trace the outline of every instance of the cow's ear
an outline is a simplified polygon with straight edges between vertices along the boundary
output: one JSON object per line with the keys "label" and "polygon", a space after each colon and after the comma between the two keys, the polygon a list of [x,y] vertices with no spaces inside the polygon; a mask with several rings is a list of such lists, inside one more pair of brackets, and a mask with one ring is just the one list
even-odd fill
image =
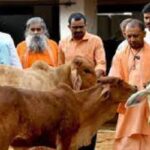
{"label": "cow's ear", "polygon": [[101,95],[101,101],[105,101],[105,100],[109,99],[111,94],[110,89],[109,87],[106,87],[102,90]]}
{"label": "cow's ear", "polygon": [[72,86],[74,90],[80,90],[82,85],[82,80],[76,69],[72,69],[74,70],[71,70],[71,78]]}

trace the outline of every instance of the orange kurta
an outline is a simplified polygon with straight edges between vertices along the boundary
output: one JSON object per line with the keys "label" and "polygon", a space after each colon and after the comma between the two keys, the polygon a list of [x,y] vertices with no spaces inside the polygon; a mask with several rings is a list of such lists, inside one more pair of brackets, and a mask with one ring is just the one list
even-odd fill
{"label": "orange kurta", "polygon": [[[116,137],[115,135],[116,141],[114,150],[146,150],[150,149],[150,127],[147,122],[147,118],[149,114],[148,105],[147,106],[147,101],[144,101],[135,107],[133,107],[125,109],[122,103],[121,108],[120,106],[118,110],[119,112],[119,116],[116,131]],[[120,78],[133,85],[137,85],[139,89],[143,89],[143,84],[148,82],[149,81],[150,81],[150,46],[146,43],[145,43],[143,48],[136,54],[136,51],[130,49],[129,45],[127,45],[124,49],[117,51],[113,59],[112,66],[109,73],[109,76],[115,76]],[[135,54],[139,59],[134,59]],[[140,139],[140,144],[136,141],[139,141]],[[136,147],[135,149],[135,145],[136,143]]]}
{"label": "orange kurta", "polygon": [[106,63],[105,52],[101,38],[97,36],[86,32],[85,36],[80,40],[79,41],[73,40],[70,36],[65,39],[60,41],[59,46],[59,54],[64,56],[59,58],[61,59],[59,60],[60,64],[70,61],[76,56],[82,56],[88,59],[95,64],[95,69],[101,69],[105,71],[106,71]]}
{"label": "orange kurta", "polygon": [[53,66],[57,66],[58,62],[58,47],[56,42],[52,40],[48,39],[47,41],[48,47],[49,48],[47,51],[47,49],[42,53],[38,53],[28,52],[26,43],[27,42],[23,41],[17,45],[17,51],[23,66],[23,68],[27,68],[31,66],[34,62],[38,60],[42,60],[46,62],[50,65]]}

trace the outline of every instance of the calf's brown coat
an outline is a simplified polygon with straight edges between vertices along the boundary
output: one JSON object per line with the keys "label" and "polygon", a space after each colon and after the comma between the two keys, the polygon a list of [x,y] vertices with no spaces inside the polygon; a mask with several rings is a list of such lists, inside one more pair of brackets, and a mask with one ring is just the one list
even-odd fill
{"label": "calf's brown coat", "polygon": [[119,102],[124,102],[134,91],[135,93],[135,88],[121,80],[116,78],[107,78],[107,82],[99,81],[102,82],[88,89],[76,92],[66,85],[61,85],[54,89],[52,89],[48,92],[36,91],[31,91],[23,89],[18,89],[11,87],[0,87],[0,144],[1,150],[7,150],[10,143],[16,146],[25,146],[29,147],[41,145],[46,146],[53,147],[56,143],[57,150],[76,150],[80,147],[86,145],[90,143],[92,137],[101,126],[104,123],[109,120],[114,116],[116,112],[116,108]]}

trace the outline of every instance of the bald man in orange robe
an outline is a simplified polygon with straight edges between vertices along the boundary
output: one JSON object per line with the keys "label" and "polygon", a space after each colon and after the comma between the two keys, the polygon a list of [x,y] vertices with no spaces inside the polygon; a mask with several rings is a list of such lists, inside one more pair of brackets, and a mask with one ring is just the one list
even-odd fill
{"label": "bald man in orange robe", "polygon": [[[144,26],[142,22],[136,19],[133,19],[132,21],[128,23],[125,29],[126,38],[128,42],[126,46],[120,50],[116,52],[115,56],[114,54],[112,65],[109,74],[109,76],[115,76],[120,78],[133,85],[137,85],[138,89],[142,89],[145,83],[147,83],[150,79],[150,46],[145,42],[144,41],[145,32],[144,31]],[[147,102],[146,100],[141,103],[135,107],[126,108],[125,109],[124,104],[120,104],[118,108],[118,112],[119,114],[116,131],[114,147],[114,150],[149,150],[150,148],[150,126],[149,126],[147,121],[149,115],[149,111]]]}

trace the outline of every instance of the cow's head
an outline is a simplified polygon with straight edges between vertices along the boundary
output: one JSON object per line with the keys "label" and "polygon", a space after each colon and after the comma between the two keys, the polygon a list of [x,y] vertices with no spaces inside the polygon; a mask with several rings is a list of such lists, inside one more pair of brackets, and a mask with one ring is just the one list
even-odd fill
{"label": "cow's head", "polygon": [[[98,85],[93,92],[94,92],[91,96],[91,102],[89,103],[93,103],[93,106],[90,107],[94,110],[91,114],[92,121],[94,122],[94,117],[96,121],[98,116],[102,118],[98,120],[97,128],[98,127],[104,123],[111,120],[115,115],[117,111],[118,105],[121,103],[125,103],[129,97],[131,95],[137,91],[137,89],[136,87],[131,85],[120,79],[115,77],[102,77],[104,78],[100,80]],[[95,102],[95,104],[94,105],[94,100]],[[95,100],[94,99],[98,98]],[[87,103],[86,105],[88,106]],[[90,97],[89,95],[88,97]],[[93,115],[93,119],[92,117]]]}
{"label": "cow's head", "polygon": [[84,89],[88,88],[95,84],[97,79],[96,80],[96,76],[94,68],[94,64],[92,62],[85,58],[80,56],[76,56],[71,63],[71,79],[73,86],[73,87],[75,90]]}
{"label": "cow's head", "polygon": [[107,85],[108,90],[104,93],[106,96],[106,93],[108,98],[108,94],[112,97],[110,98],[116,101],[116,103],[119,102],[125,102],[128,98],[129,97],[134,93],[137,91],[137,87],[133,86],[122,80],[116,77],[103,77],[97,81],[103,85]]}

